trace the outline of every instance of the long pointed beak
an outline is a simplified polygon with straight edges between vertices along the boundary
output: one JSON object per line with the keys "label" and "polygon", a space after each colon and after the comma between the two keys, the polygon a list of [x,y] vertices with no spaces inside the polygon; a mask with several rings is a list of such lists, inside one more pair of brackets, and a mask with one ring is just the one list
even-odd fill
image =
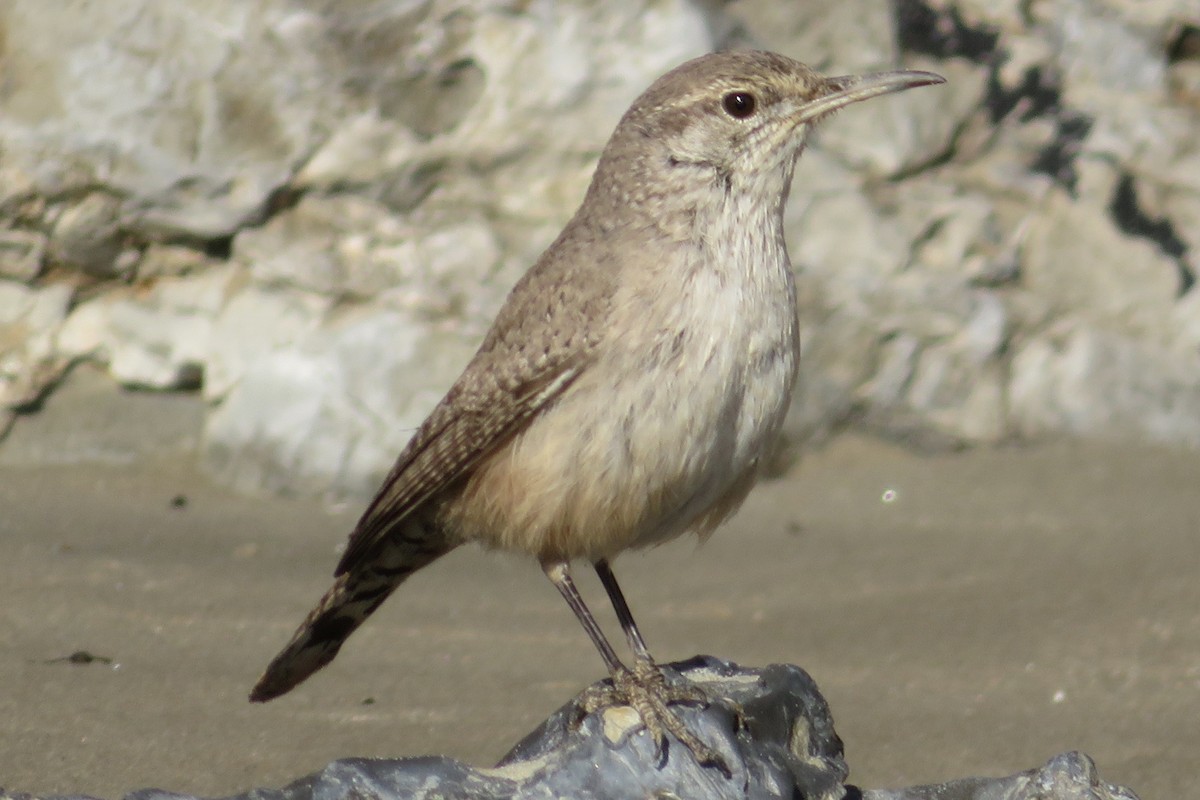
{"label": "long pointed beak", "polygon": [[805,104],[799,111],[799,122],[813,122],[847,105],[886,94],[902,91],[921,86],[945,83],[945,78],[935,73],[920,71],[894,71],[858,76],[844,76],[825,78],[828,93]]}

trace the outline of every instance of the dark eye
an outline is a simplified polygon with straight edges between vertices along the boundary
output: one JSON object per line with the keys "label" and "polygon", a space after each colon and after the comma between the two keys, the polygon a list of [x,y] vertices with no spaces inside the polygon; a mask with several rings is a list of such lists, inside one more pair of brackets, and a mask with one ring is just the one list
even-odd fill
{"label": "dark eye", "polygon": [[724,110],[731,116],[738,119],[744,119],[753,115],[756,110],[756,99],[751,93],[736,90],[725,95],[722,102]]}

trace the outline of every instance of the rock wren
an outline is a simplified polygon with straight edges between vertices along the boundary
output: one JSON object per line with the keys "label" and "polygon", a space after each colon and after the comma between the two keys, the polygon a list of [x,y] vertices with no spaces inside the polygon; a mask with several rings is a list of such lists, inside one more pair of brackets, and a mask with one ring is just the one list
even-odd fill
{"label": "rock wren", "polygon": [[[793,277],[784,240],[782,213],[797,159],[814,124],[852,102],[945,80],[932,73],[902,71],[852,77],[824,77],[801,63],[766,52],[722,52],[691,60],[658,79],[625,113],[604,150],[583,203],[565,229],[512,290],[474,358],[410,441],[354,530],[330,588],[254,687],[250,700],[267,701],[288,691],[332,660],[345,640],[410,574],[466,542],[533,555],[584,626],[613,677],[596,706],[624,703],[636,708],[662,756],[669,731],[703,762],[723,766],[723,760],[685,727],[667,703],[700,700],[696,689],[669,685],[646,648],[608,563],[623,550],[659,544],[690,531],[704,538],[742,503],[778,433],[789,405],[800,353]],[[572,583],[568,564],[576,558],[591,561],[612,601],[634,657],[632,670],[621,662]]]}

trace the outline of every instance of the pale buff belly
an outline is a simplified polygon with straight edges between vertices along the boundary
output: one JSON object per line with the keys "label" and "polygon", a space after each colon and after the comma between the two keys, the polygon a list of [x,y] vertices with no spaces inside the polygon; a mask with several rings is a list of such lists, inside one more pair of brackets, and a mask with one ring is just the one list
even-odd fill
{"label": "pale buff belly", "polygon": [[[587,370],[565,394],[514,440],[484,460],[444,502],[441,517],[446,532],[454,538],[547,558],[611,558],[623,549],[652,545],[691,531],[705,536],[738,507],[754,483],[762,460],[775,439],[787,408],[795,375],[794,330],[786,320],[743,338],[703,330],[674,351],[614,352]],[[642,357],[641,365],[630,370],[630,360]]]}

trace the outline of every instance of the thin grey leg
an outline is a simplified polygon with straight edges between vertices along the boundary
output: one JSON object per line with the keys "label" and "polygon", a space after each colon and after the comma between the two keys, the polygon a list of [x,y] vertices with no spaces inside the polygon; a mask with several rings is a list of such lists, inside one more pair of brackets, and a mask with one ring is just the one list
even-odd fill
{"label": "thin grey leg", "polygon": [[619,621],[636,658],[643,661],[652,661],[650,653],[631,613],[627,603],[607,560],[602,559],[594,563],[594,567],[611,601]]}
{"label": "thin grey leg", "polygon": [[603,658],[611,674],[615,675],[626,670],[580,595],[570,575],[568,563],[564,561],[544,561],[541,566],[547,577],[557,588],[584,628]]}

